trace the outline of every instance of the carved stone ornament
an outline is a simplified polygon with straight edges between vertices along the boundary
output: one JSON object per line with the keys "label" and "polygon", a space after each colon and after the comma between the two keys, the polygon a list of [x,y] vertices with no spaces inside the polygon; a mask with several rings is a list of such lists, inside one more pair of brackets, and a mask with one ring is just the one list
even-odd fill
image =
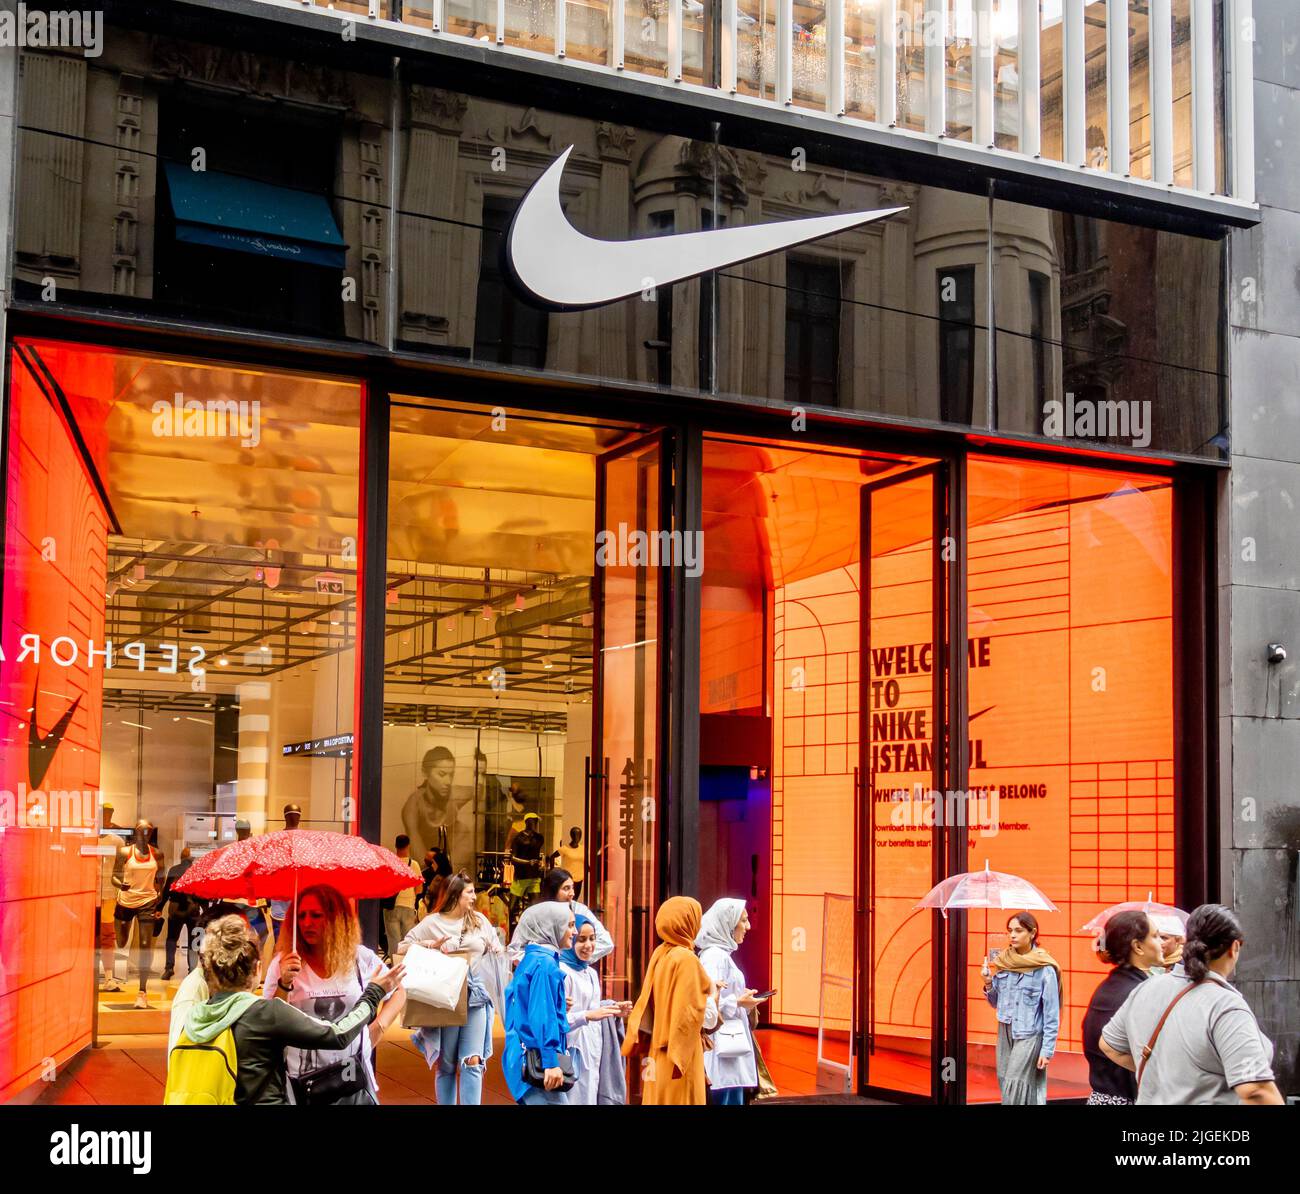
{"label": "carved stone ornament", "polygon": [[596,128],[596,134],[599,156],[606,160],[626,162],[630,159],[631,147],[637,136],[631,127],[601,121]]}
{"label": "carved stone ornament", "polygon": [[810,176],[806,174],[794,176],[797,181],[787,189],[787,196],[790,203],[799,208],[820,207],[829,211],[840,209],[840,199],[836,188],[832,187],[825,174],[818,173]]}
{"label": "carved stone ornament", "polygon": [[557,152],[554,138],[534,108],[529,107],[516,120],[506,119],[504,143],[511,145],[517,144],[526,149],[530,144],[542,148],[552,155]]}
{"label": "carved stone ornament", "polygon": [[920,189],[917,185],[894,181],[882,184],[879,193],[879,201],[882,206],[912,206],[916,202]]}
{"label": "carved stone ornament", "polygon": [[700,140],[690,139],[683,144],[679,160],[682,171],[696,183],[695,189],[704,194],[711,194],[716,170],[719,200],[729,205],[744,205],[749,200],[741,165],[735,152],[727,147]]}
{"label": "carved stone ornament", "polygon": [[317,65],[270,57],[244,49],[209,46],[161,36],[151,38],[151,57],[157,75],[209,84],[256,96],[299,99],[350,110],[355,109],[355,98],[350,78],[346,73]]}
{"label": "carved stone ornament", "polygon": [[462,129],[464,118],[468,109],[468,97],[460,93],[413,83],[409,89],[410,118],[412,125],[434,128],[442,131],[459,133]]}

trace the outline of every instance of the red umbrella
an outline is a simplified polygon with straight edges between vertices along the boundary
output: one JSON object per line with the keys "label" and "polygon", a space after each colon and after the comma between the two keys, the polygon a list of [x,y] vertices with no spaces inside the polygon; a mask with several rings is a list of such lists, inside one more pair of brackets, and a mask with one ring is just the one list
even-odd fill
{"label": "red umbrella", "polygon": [[[174,889],[208,899],[233,898],[296,899],[299,889],[321,884],[332,886],[347,898],[381,898],[421,884],[408,865],[389,850],[356,836],[334,832],[295,829],[277,831],[228,844],[199,857],[174,885]],[[293,928],[296,950],[296,922]]]}

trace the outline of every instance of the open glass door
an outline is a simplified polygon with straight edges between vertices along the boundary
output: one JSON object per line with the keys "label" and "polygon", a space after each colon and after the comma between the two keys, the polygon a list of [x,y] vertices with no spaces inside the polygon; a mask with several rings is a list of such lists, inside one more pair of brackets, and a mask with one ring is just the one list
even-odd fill
{"label": "open glass door", "polygon": [[858,1007],[859,1089],[892,1098],[938,1100],[942,1079],[943,972],[939,913],[914,907],[943,874],[944,831],[936,825],[934,792],[944,791],[944,544],[947,533],[942,465],[933,464],[862,487],[862,543],[861,626],[864,666],[860,667],[860,701],[857,899],[859,996]]}
{"label": "open glass door", "polygon": [[642,972],[654,945],[653,915],[659,899],[661,780],[666,720],[661,714],[662,673],[667,655],[664,634],[671,560],[662,558],[670,516],[670,467],[664,434],[654,433],[610,451],[597,459],[596,549],[593,654],[593,756],[588,762],[587,803],[592,839],[592,891],[584,898],[601,917],[616,943],[603,972],[608,997],[633,999],[640,990]]}

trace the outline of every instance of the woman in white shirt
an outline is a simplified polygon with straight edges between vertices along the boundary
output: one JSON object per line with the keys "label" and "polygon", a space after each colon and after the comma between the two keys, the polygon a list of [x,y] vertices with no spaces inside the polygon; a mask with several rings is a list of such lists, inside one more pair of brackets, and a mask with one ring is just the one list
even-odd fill
{"label": "woman in white shirt", "polygon": [[576,931],[573,945],[560,953],[561,969],[565,977],[565,991],[568,1004],[569,1048],[580,1056],[579,1076],[569,1096],[569,1104],[597,1105],[599,1080],[603,1051],[603,1030],[599,1021],[613,1017],[626,1017],[632,1006],[631,1002],[603,1002],[599,976],[592,962],[596,944],[594,925],[584,916],[578,914],[575,918]]}
{"label": "woman in white shirt", "polygon": [[469,967],[466,1024],[419,1030],[430,1047],[425,1050],[430,1066],[437,1064],[436,1089],[438,1105],[457,1104],[457,1073],[459,1069],[459,1102],[464,1105],[480,1105],[487,1060],[492,1056],[494,1011],[491,992],[499,985],[491,973],[495,958],[505,952],[494,926],[475,908],[476,892],[472,880],[463,870],[452,877],[444,888],[439,908],[409,931],[398,948],[398,956],[404,955],[412,944],[464,955]]}
{"label": "woman in white shirt", "polygon": [[758,1086],[757,1066],[749,1014],[761,1001],[754,998],[755,990],[746,987],[743,974],[734,961],[734,953],[750,928],[745,902],[739,899],[722,899],[715,902],[703,916],[695,944],[703,967],[718,988],[718,1004],[721,1022],[712,1039],[713,1048],[704,1054],[705,1068],[709,1083],[709,1103],[715,1105],[743,1105],[745,1089]]}
{"label": "woman in white shirt", "polygon": [[[351,906],[338,890],[325,884],[305,888],[288,911],[287,923],[267,971],[262,994],[267,999],[278,998],[319,1019],[334,1020],[360,1000],[371,977],[388,973],[379,956],[361,943],[359,924]],[[373,1062],[374,1050],[387,1026],[395,1019],[406,999],[400,988],[382,1004],[370,1027],[341,1049],[320,1050],[285,1047],[285,1058],[292,1100],[296,1104],[371,1105],[378,1103],[378,1084]],[[294,923],[297,927],[297,949],[292,948]]]}

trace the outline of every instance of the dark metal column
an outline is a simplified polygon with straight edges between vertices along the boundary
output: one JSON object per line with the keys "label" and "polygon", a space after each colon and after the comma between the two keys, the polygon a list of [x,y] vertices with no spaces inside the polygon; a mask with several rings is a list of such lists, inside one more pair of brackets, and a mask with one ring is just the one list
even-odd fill
{"label": "dark metal column", "polygon": [[[969,755],[967,638],[968,628],[967,596],[968,588],[967,458],[964,452],[954,455],[945,469],[946,481],[948,550],[941,552],[941,559],[947,558],[948,666],[947,751],[947,785],[952,792],[968,792]],[[953,1080],[942,1084],[941,1102],[952,1104],[966,1103],[967,1059],[967,911],[950,911],[945,925],[944,962],[947,973],[947,1003],[945,1019],[945,1055],[953,1059]],[[967,830],[964,816],[961,824],[947,827],[947,875],[968,870]],[[969,814],[969,798],[949,802],[947,806]]]}
{"label": "dark metal column", "polygon": [[[674,568],[672,574],[668,662],[669,670],[664,739],[668,762],[666,870],[664,877],[664,894],[694,894],[698,883],[699,777],[699,721],[701,577],[687,577],[683,568]],[[671,493],[673,528],[694,536],[701,545],[701,564],[709,547],[702,539],[703,436],[699,426],[684,427],[673,438]]]}
{"label": "dark metal column", "polygon": [[[358,578],[354,728],[352,783],[357,806],[355,818],[360,835],[371,842],[380,843],[385,629],[390,396],[385,387],[366,382],[362,399],[362,454],[360,474],[359,574]],[[359,905],[362,936],[366,944],[374,948],[379,937],[379,906],[376,900],[363,900]]]}

